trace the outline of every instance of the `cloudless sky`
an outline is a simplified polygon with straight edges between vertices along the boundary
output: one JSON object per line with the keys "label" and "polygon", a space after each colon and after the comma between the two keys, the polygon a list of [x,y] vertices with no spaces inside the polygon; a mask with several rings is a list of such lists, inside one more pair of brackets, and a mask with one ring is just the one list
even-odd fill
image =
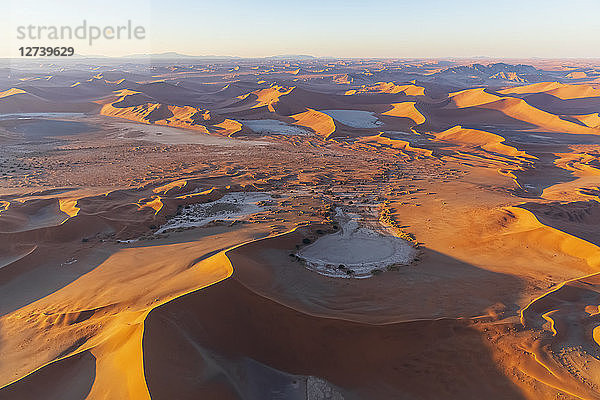
{"label": "cloudless sky", "polygon": [[[59,1],[37,0],[11,0],[0,3],[0,33],[9,40],[0,40],[0,56],[15,55],[18,46],[39,45],[36,41],[16,40],[16,27],[20,25],[80,25],[83,19],[94,25],[124,25],[129,20],[146,28],[146,40],[99,40],[91,47],[84,41],[70,42],[79,54],[99,54],[115,56],[136,53],[175,52],[194,55],[268,56],[278,54],[309,54],[317,56],[352,57],[463,57],[480,56],[503,57],[600,57],[600,0],[394,0],[305,0],[299,1],[271,0],[255,1],[233,0],[207,1],[177,0],[63,0]],[[62,45],[68,42],[57,40],[42,44]]]}

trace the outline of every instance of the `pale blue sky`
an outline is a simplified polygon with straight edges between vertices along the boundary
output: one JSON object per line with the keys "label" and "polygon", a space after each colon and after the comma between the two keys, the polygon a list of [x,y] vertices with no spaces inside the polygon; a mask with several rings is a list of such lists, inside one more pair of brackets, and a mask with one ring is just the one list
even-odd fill
{"label": "pale blue sky", "polygon": [[[84,19],[95,25],[122,25],[131,19],[135,25],[144,25],[148,34],[144,41],[100,40],[90,47],[85,41],[71,43],[80,54],[122,55],[136,53],[173,51],[193,55],[219,55],[264,56],[279,54],[310,54],[318,56],[353,57],[458,57],[481,56],[504,57],[600,57],[600,0],[512,0],[490,1],[460,0],[387,0],[359,1],[355,0],[253,1],[231,0],[227,1],[155,0],[65,0],[52,2],[45,0],[9,0],[0,16],[0,23],[9,39],[0,41],[1,55],[13,54],[19,46],[37,44],[16,39],[16,27],[20,25],[78,25]],[[58,41],[49,44],[63,44]]]}

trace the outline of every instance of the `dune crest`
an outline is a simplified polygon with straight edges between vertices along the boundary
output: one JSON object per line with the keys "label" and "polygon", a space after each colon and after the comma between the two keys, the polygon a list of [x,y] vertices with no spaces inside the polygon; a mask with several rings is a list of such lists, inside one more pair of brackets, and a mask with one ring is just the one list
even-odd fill
{"label": "dune crest", "polygon": [[78,215],[80,209],[77,205],[78,199],[60,199],[59,202],[59,209],[70,217],[74,217]]}
{"label": "dune crest", "polygon": [[598,85],[582,84],[564,84],[557,82],[544,82],[535,84],[513,88],[500,90],[499,93],[506,94],[524,94],[545,93],[556,97],[562,100],[582,99],[583,98],[600,97],[600,88]]}
{"label": "dune crest", "polygon": [[250,108],[254,108],[267,107],[268,111],[275,112],[274,105],[279,101],[280,97],[288,95],[295,89],[295,86],[287,87],[275,85],[265,89],[261,89],[238,97],[238,99],[250,102]]}
{"label": "dune crest", "polygon": [[412,119],[417,125],[423,124],[426,120],[425,116],[415,107],[416,102],[405,102],[401,103],[395,103],[391,104],[392,109],[381,114],[384,115],[408,118]]}
{"label": "dune crest", "polygon": [[496,134],[480,130],[470,129],[466,129],[459,125],[458,125],[445,131],[434,134],[437,139],[454,143],[475,145],[487,151],[500,154],[511,157],[518,157],[530,159],[535,159],[536,157],[528,154],[524,151],[519,151],[514,147],[504,144],[505,138]]}
{"label": "dune crest", "polygon": [[140,96],[140,92],[133,92],[128,90],[116,91],[119,95],[118,100],[103,105],[100,111],[101,115],[116,117],[147,124],[153,124],[195,130],[205,134],[216,133],[223,135],[231,135],[241,130],[241,125],[235,121],[217,116],[214,116],[207,110],[189,106],[184,106],[168,105],[160,103],[148,102],[149,99],[144,95],[140,98],[132,99],[136,96]]}
{"label": "dune crest", "polygon": [[364,94],[378,93],[385,94],[397,94],[402,93],[408,96],[425,96],[425,88],[421,86],[418,86],[413,83],[401,85],[399,85],[394,82],[380,82],[374,85],[364,85],[359,89],[350,90],[345,92],[345,95]]}
{"label": "dune crest", "polygon": [[600,130],[587,127],[562,119],[558,116],[538,109],[528,104],[525,100],[516,98],[501,98],[499,100],[479,105],[479,107],[500,111],[508,116],[518,120],[530,123],[541,128],[549,130],[553,132],[561,132],[579,134],[589,134],[596,135],[600,134]]}
{"label": "dune crest", "polygon": [[587,126],[591,128],[598,129],[600,129],[600,113],[592,113],[594,114],[578,115],[574,115],[570,117],[574,118],[583,123]]}
{"label": "dune crest", "polygon": [[336,126],[333,118],[325,113],[312,109],[308,109],[307,111],[289,116],[295,121],[294,124],[312,129],[317,134],[327,139],[331,137],[336,130]]}
{"label": "dune crest", "polygon": [[462,108],[473,107],[489,103],[496,101],[500,99],[500,97],[493,94],[487,92],[485,88],[477,88],[475,89],[469,89],[457,92],[453,92],[448,95],[451,101],[452,105],[458,108]]}
{"label": "dune crest", "polygon": [[5,91],[1,92],[0,93],[0,98],[2,98],[19,94],[26,94],[27,92],[21,89],[16,88],[12,88]]}
{"label": "dune crest", "polygon": [[356,143],[363,145],[384,148],[390,148],[395,150],[398,154],[408,158],[413,158],[432,157],[434,151],[427,149],[412,146],[409,141],[388,137],[383,133],[372,136],[362,137],[357,140]]}

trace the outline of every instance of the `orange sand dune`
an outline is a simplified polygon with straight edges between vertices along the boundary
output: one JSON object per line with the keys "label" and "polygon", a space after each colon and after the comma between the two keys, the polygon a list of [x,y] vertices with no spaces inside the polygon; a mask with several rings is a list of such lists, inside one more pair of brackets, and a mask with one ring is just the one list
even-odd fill
{"label": "orange sand dune", "polygon": [[555,165],[566,170],[574,172],[576,176],[600,175],[600,164],[598,154],[591,154],[583,152],[573,152],[571,153],[554,153],[558,157],[554,162]]}
{"label": "orange sand dune", "polygon": [[80,209],[80,208],[77,207],[77,203],[78,199],[60,199],[59,202],[59,209],[70,217],[74,217],[79,213]]}
{"label": "orange sand dune", "polygon": [[290,87],[286,87],[275,85],[268,88],[259,90],[237,97],[238,99],[244,101],[233,104],[232,107],[238,107],[243,104],[247,104],[251,108],[267,107],[270,112],[275,112],[273,105],[277,103],[280,97],[290,94],[295,88],[294,86]]}
{"label": "orange sand dune", "polygon": [[541,249],[548,249],[577,258],[585,262],[588,268],[581,272],[585,273],[600,270],[600,248],[589,242],[542,223],[532,212],[520,207],[508,207],[504,209],[515,217],[513,224],[504,233],[519,236],[526,236],[529,243],[536,246]]}
{"label": "orange sand dune", "polygon": [[458,108],[462,108],[478,106],[484,104],[496,101],[500,99],[500,97],[487,92],[485,88],[478,88],[474,89],[469,89],[457,92],[450,93],[449,96],[451,100],[450,104]]}
{"label": "orange sand dune", "polygon": [[[31,341],[35,333],[35,324],[41,324],[50,327],[39,340],[50,344],[42,347],[33,344],[28,351],[27,363],[20,362],[18,367],[9,372],[0,367],[3,385],[15,380],[19,375],[25,376],[37,369],[36,365],[44,359],[46,366],[72,355],[91,350],[96,360],[95,380],[88,398],[149,398],[143,372],[142,337],[144,319],[150,309],[159,304],[170,300],[175,293],[183,294],[189,291],[198,289],[228,277],[232,272],[231,266],[222,252],[195,264],[194,246],[186,245],[122,250],[113,255],[91,272],[60,291],[3,319],[4,333],[11,333],[6,345],[12,340],[16,347],[20,341]],[[130,265],[133,260],[143,261],[147,268],[143,294],[137,289],[131,292],[117,282],[125,282],[132,271]],[[41,313],[49,301],[54,302],[53,313]],[[8,350],[4,354],[4,360],[10,361],[18,352]],[[26,314],[33,316],[25,325],[18,316]],[[171,254],[172,264],[161,261],[166,254]],[[112,281],[115,285],[109,291],[107,284]]]}
{"label": "orange sand dune", "polygon": [[[451,101],[449,106],[459,108],[478,107],[498,110],[511,117],[537,126],[541,128],[556,132],[560,132],[580,134],[600,134],[599,130],[584,126],[562,119],[558,116],[541,110],[532,106],[522,99],[502,97],[486,92],[484,88],[470,89],[449,94]],[[544,89],[554,89],[557,85],[553,83],[545,83],[541,84],[535,84]],[[506,92],[513,89],[508,89],[500,92]],[[517,87],[515,90],[522,89]]]}
{"label": "orange sand dune", "polygon": [[71,217],[76,216],[78,212],[76,205],[77,200],[38,199],[34,199],[20,203],[5,203],[3,211],[0,214],[0,232],[21,232],[63,224]]}
{"label": "orange sand dune", "polygon": [[330,138],[337,128],[333,119],[333,118],[326,114],[309,108],[308,111],[289,116],[295,120],[294,124],[312,129],[316,133],[326,138]]}
{"label": "orange sand dune", "polygon": [[487,151],[513,157],[521,157],[531,159],[535,159],[536,157],[529,155],[524,151],[520,151],[511,146],[504,144],[505,138],[499,135],[480,130],[470,129],[465,129],[459,125],[445,131],[434,134],[437,139],[454,143],[476,145]]}
{"label": "orange sand dune", "polygon": [[[204,115],[202,110],[187,106],[182,107],[178,106],[169,106],[161,104],[154,104],[148,103],[142,106],[117,108],[112,104],[107,104],[103,106],[100,112],[102,115],[121,118],[139,122],[148,123],[198,130],[204,133],[209,133],[205,125],[200,124],[199,121],[204,121]],[[200,116],[198,120],[191,118]]]}
{"label": "orange sand dune", "polygon": [[[600,399],[600,152],[597,86],[550,82],[495,91],[501,81],[557,76],[522,65],[498,64],[498,72],[480,63],[444,72],[467,61],[374,60],[237,61],[160,64],[134,72],[111,70],[96,66],[71,72],[68,65],[50,82],[38,80],[0,94],[0,112],[88,108],[83,99],[94,98],[93,111],[141,122],[196,129],[197,133],[129,123],[91,114],[67,119],[87,121],[102,129],[33,143],[18,131],[32,129],[19,119],[0,121],[2,138],[8,138],[0,162],[0,399],[311,399],[323,397],[353,399],[426,399],[553,400]],[[343,237],[348,226],[344,219],[350,213],[357,215],[356,223],[408,240],[416,254],[409,264],[380,265],[360,280],[337,258],[325,267],[335,275],[315,274],[300,256],[303,249],[330,234]],[[234,146],[214,146],[165,140],[178,135],[212,139],[197,132],[228,135],[247,132],[237,120],[269,119],[305,127],[316,134],[272,136],[257,150],[250,141],[214,138],[217,143],[239,142]],[[386,127],[352,128],[317,110],[361,111],[381,120]],[[571,61],[535,61],[568,74]],[[9,82],[46,74],[12,70]],[[415,83],[397,84],[408,76],[422,76],[428,91]],[[245,196],[260,199],[243,216]],[[595,60],[585,68],[592,80],[598,70]],[[145,134],[160,137],[163,141],[136,141]],[[472,88],[477,81],[492,82],[488,88]],[[238,195],[240,191],[261,191],[257,196]]]}
{"label": "orange sand dune", "polygon": [[408,96],[424,96],[425,92],[425,88],[414,84],[397,85],[396,83],[392,82],[380,82],[376,84],[368,86],[364,84],[360,89],[354,90],[350,90],[345,93],[345,95],[363,94],[374,93],[381,93],[394,94],[403,93]]}
{"label": "orange sand dune", "polygon": [[412,119],[417,125],[424,123],[426,120],[425,116],[415,107],[416,102],[405,102],[403,103],[395,103],[391,104],[392,110],[387,111],[381,114],[384,115],[408,118]]}
{"label": "orange sand dune", "polygon": [[21,89],[16,88],[12,88],[5,91],[1,92],[0,93],[0,98],[6,97],[18,94],[23,94],[27,93],[27,92]]}
{"label": "orange sand dune", "polygon": [[402,140],[389,138],[380,133],[380,134],[372,136],[361,137],[355,142],[363,145],[388,147],[399,151],[401,155],[411,158],[422,156],[423,157],[431,157],[433,153],[431,150],[411,146],[410,142]]}
{"label": "orange sand dune", "polygon": [[189,183],[185,180],[177,180],[168,183],[162,186],[157,187],[153,189],[153,192],[157,194],[165,194],[163,195],[172,194],[176,194],[181,192]]}
{"label": "orange sand dune", "polygon": [[[212,132],[224,135],[231,135],[241,130],[241,126],[238,122],[220,117],[213,117],[209,111],[189,106],[181,106],[169,105],[158,103],[146,102],[139,104],[139,100],[135,100],[134,104],[128,105],[132,97],[139,96],[139,92],[126,90],[115,92],[121,97],[115,102],[104,104],[100,110],[100,114],[107,116],[122,118],[138,122],[155,124],[179,128],[192,129],[207,134]],[[145,97],[142,101],[147,100]]]}
{"label": "orange sand dune", "polygon": [[591,128],[600,128],[600,113],[592,113],[594,114],[578,115],[574,115],[569,117],[574,118],[579,121],[583,123],[587,126]]}
{"label": "orange sand dune", "polygon": [[528,85],[513,87],[497,91],[498,93],[505,94],[524,94],[545,92],[556,89],[562,86],[562,84],[558,82],[542,82]]}
{"label": "orange sand dune", "polygon": [[545,93],[552,95],[562,100],[577,99],[593,97],[600,97],[600,89],[597,85],[581,84],[577,85],[573,84],[563,84],[556,82],[543,82],[530,85],[500,90],[499,93],[506,94],[522,94]]}
{"label": "orange sand dune", "polygon": [[[176,240],[146,242],[138,247],[126,247],[113,243],[101,250],[84,245],[75,256],[61,247],[82,243],[80,235],[88,235],[80,225],[87,224],[92,230],[100,227],[85,217],[92,211],[96,216],[111,215],[129,224],[140,214],[132,213],[132,207],[152,208],[155,215],[163,208],[161,197],[154,196],[131,205],[129,198],[139,195],[139,191],[118,190],[91,198],[30,200],[20,207],[21,212],[31,214],[48,204],[60,203],[60,209],[72,216],[73,223],[60,229],[71,231],[70,237],[46,231],[34,238],[46,250],[44,259],[24,260],[33,250],[23,247],[5,248],[7,233],[1,234],[0,250],[9,257],[0,257],[3,289],[10,293],[18,291],[22,282],[11,278],[28,273],[27,269],[14,265],[26,263],[40,278],[47,274],[51,291],[43,284],[31,288],[26,296],[35,298],[21,306],[18,297],[2,304],[4,312],[0,319],[3,329],[0,370],[0,397],[15,395],[31,398],[26,389],[30,384],[38,385],[35,392],[62,393],[55,398],[65,398],[71,389],[56,389],[57,381],[77,378],[69,366],[73,362],[81,368],[79,379],[89,383],[88,399],[123,398],[151,398],[145,376],[143,340],[146,317],[151,310],[178,297],[228,278],[234,271],[225,251],[260,237],[267,236],[272,230],[269,223],[242,224],[235,227],[209,227]],[[179,179],[157,187],[152,192],[166,196],[166,200],[193,189],[195,183]],[[52,282],[57,276],[68,276],[68,281],[54,288]],[[193,195],[209,197],[219,196],[214,188]],[[12,234],[11,241],[32,240],[33,236]],[[88,385],[77,386],[73,381],[68,386],[78,393]],[[77,361],[87,358],[91,364],[86,367]],[[61,242],[60,248],[54,249],[56,240]],[[44,231],[43,227],[37,226],[31,228]],[[289,222],[283,227],[294,228]],[[11,217],[3,212],[1,218]],[[10,277],[5,267],[8,262]]]}
{"label": "orange sand dune", "polygon": [[549,131],[576,134],[591,134],[596,135],[600,134],[600,130],[594,129],[561,119],[559,116],[540,110],[528,104],[525,100],[514,98],[502,98],[496,101],[478,105],[478,107],[492,109],[500,111],[506,115],[521,121],[527,122]]}
{"label": "orange sand dune", "polygon": [[212,125],[212,127],[217,129],[216,133],[224,135],[231,136],[238,132],[242,130],[242,125],[240,122],[230,119],[226,118],[223,122],[216,124]]}
{"label": "orange sand dune", "polygon": [[569,172],[572,179],[570,179],[565,182],[561,182],[544,189],[542,194],[542,198],[554,201],[569,200],[571,201],[584,200],[590,197],[596,198],[597,194],[592,190],[600,184],[600,164],[598,160],[598,154],[592,149],[575,147],[571,153],[554,153],[555,159],[553,164],[562,169]]}
{"label": "orange sand dune", "polygon": [[[526,348],[535,356],[535,361],[550,373],[537,375],[538,379],[581,399],[598,398],[597,394],[593,389],[599,382],[597,371],[600,366],[600,361],[594,356],[600,343],[600,336],[597,322],[600,308],[600,275],[596,273],[589,276],[567,281],[545,294],[533,300],[521,313],[522,326],[538,331],[537,339]],[[571,379],[575,374],[579,379]]]}
{"label": "orange sand dune", "polygon": [[582,71],[575,71],[577,72],[572,72],[566,75],[567,78],[574,79],[584,79],[588,77],[587,73]]}

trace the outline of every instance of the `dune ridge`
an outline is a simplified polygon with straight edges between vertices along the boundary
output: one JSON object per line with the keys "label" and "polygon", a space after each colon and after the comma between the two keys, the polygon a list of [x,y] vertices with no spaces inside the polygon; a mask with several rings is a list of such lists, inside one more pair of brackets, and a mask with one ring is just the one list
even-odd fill
{"label": "dune ridge", "polygon": [[382,113],[382,115],[409,118],[413,120],[417,125],[423,124],[426,120],[426,118],[415,106],[417,102],[404,102],[402,103],[394,103],[390,105],[394,108],[390,110]]}
{"label": "dune ridge", "polygon": [[466,129],[459,125],[444,131],[434,134],[437,139],[455,143],[462,143],[471,145],[475,145],[487,151],[500,154],[511,157],[530,159],[535,159],[536,157],[528,154],[524,151],[519,151],[514,147],[504,144],[505,138],[499,135],[484,131],[472,129]]}
{"label": "dune ridge", "polygon": [[211,115],[210,111],[190,106],[183,106],[169,105],[158,103],[147,102],[137,99],[129,100],[140,93],[128,91],[121,91],[117,101],[103,105],[100,111],[102,115],[121,118],[147,124],[153,124],[195,130],[205,134],[214,133],[227,136],[235,134],[241,130],[241,123],[217,116]]}
{"label": "dune ridge", "polygon": [[544,82],[535,84],[500,90],[499,93],[506,94],[522,94],[545,93],[552,95],[562,100],[580,99],[594,97],[600,97],[600,89],[597,85],[581,84],[564,84],[557,82]]}
{"label": "dune ridge", "polygon": [[417,85],[413,82],[408,84],[399,85],[394,82],[380,82],[373,85],[362,85],[361,88],[350,90],[345,92],[345,95],[366,94],[374,93],[395,94],[401,93],[407,96],[425,96],[425,88]]}
{"label": "dune ridge", "polygon": [[316,133],[327,139],[331,137],[337,129],[333,118],[326,114],[316,110],[308,109],[307,111],[290,116],[295,122],[296,125],[303,126],[312,129]]}

